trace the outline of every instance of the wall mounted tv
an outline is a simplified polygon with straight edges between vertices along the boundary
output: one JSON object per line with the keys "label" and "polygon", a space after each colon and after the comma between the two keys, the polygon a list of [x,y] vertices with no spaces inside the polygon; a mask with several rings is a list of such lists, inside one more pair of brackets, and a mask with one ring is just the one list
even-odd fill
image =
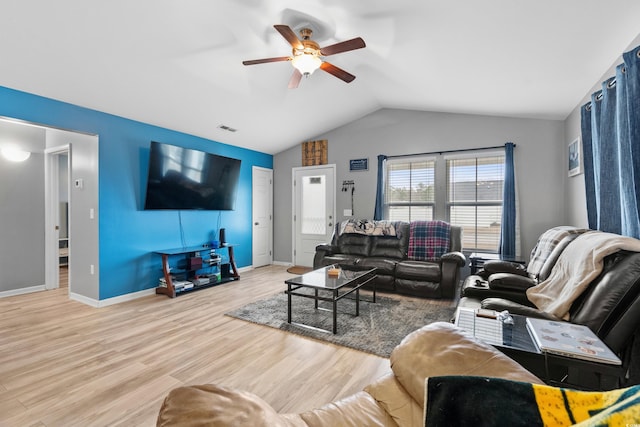
{"label": "wall mounted tv", "polygon": [[221,156],[197,150],[152,141],[150,147],[149,172],[148,176],[144,209],[149,210],[169,209],[178,210],[233,210],[235,204],[241,161],[236,159]]}

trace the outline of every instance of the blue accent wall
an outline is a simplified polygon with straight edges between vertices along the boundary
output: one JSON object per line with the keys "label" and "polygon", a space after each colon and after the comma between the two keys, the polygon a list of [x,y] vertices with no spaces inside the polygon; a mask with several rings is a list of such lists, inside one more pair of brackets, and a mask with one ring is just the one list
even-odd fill
{"label": "blue accent wall", "polygon": [[[183,246],[180,224],[180,218],[186,246],[194,246],[211,241],[217,228],[220,214],[220,227],[226,228],[226,241],[237,244],[234,251],[238,267],[252,265],[252,165],[272,169],[274,160],[271,155],[226,144],[139,122],[0,86],[0,115],[59,128],[99,135],[99,202],[100,300],[156,287],[160,275],[160,257],[152,251]],[[143,211],[144,195],[148,169],[149,144],[152,140],[209,152],[242,160],[235,211]]]}

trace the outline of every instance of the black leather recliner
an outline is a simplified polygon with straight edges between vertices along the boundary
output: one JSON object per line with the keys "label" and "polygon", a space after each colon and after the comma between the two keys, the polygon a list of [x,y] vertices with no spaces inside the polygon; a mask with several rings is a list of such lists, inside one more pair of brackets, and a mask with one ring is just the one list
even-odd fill
{"label": "black leather recliner", "polygon": [[589,230],[568,226],[558,226],[545,231],[539,238],[535,247],[532,251],[529,262],[526,266],[519,263],[497,260],[492,260],[485,262],[483,269],[476,274],[466,278],[462,287],[461,296],[481,298],[485,297],[487,290],[491,288],[491,295],[519,300],[523,297],[523,291],[547,279],[560,255],[568,245],[580,235]]}
{"label": "black leather recliner", "polygon": [[[619,251],[605,258],[602,272],[572,304],[569,313],[570,322],[587,326],[623,360],[624,377],[619,380],[622,385],[639,384],[640,378],[640,252]],[[463,295],[458,306],[485,308],[500,311],[507,310],[513,314],[562,321],[554,316],[538,309],[527,299],[526,292],[528,286],[518,290],[514,287],[506,291],[499,288],[494,290],[488,287],[481,289],[476,288],[471,291],[463,289]]]}

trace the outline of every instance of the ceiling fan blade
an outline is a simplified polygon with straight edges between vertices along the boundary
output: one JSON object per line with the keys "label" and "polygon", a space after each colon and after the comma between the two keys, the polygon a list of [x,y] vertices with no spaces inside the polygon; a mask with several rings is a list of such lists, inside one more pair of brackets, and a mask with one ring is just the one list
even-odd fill
{"label": "ceiling fan blade", "polygon": [[320,67],[323,71],[327,72],[344,81],[348,83],[352,82],[355,78],[355,76],[327,62],[323,62]]}
{"label": "ceiling fan blade", "polygon": [[337,43],[320,49],[322,56],[328,56],[344,52],[358,49],[366,47],[364,40],[359,37],[353,39]]}
{"label": "ceiling fan blade", "polygon": [[285,57],[277,57],[261,59],[244,61],[242,62],[245,66],[249,65],[253,65],[273,62],[288,61],[292,59],[288,56],[283,56]]}
{"label": "ceiling fan blade", "polygon": [[289,82],[288,87],[290,89],[292,89],[297,88],[300,82],[302,77],[302,73],[298,70],[294,68],[294,71]]}
{"label": "ceiling fan blade", "polygon": [[294,49],[303,49],[304,47],[296,35],[290,27],[286,25],[274,25],[274,27],[289,43]]}

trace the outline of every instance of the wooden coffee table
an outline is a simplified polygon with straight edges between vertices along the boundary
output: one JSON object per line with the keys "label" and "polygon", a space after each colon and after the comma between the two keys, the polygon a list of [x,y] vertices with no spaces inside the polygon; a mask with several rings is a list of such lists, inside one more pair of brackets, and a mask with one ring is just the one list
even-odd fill
{"label": "wooden coffee table", "polygon": [[[292,296],[314,299],[315,303],[315,309],[323,309],[318,307],[318,301],[325,301],[332,302],[332,307],[331,311],[333,316],[333,328],[331,331],[313,327],[310,328],[321,330],[327,332],[337,333],[337,302],[341,299],[355,292],[356,311],[355,316],[359,316],[360,288],[374,280],[376,276],[376,268],[364,270],[351,270],[335,265],[331,265],[290,279],[285,281],[288,287],[285,292],[288,296],[287,322],[292,324]],[[334,268],[340,268],[340,274],[336,277],[329,276],[328,271]],[[308,294],[297,292],[296,291],[302,288],[309,288],[314,289],[314,294]],[[376,298],[375,283],[374,281],[373,294],[373,299],[371,302],[375,303]],[[309,327],[311,326],[298,323],[294,323],[304,327]],[[325,296],[320,295],[321,291]]]}

